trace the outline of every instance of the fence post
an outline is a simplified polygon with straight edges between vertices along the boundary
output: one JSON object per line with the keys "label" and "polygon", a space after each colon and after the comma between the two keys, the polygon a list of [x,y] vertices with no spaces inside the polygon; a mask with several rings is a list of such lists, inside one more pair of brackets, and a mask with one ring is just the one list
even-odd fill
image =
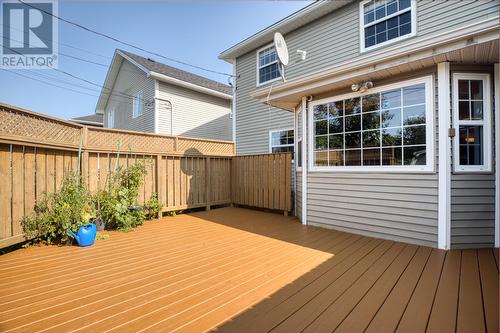
{"label": "fence post", "polygon": [[211,172],[210,157],[206,157],[205,160],[205,179],[206,177],[205,183],[206,203],[206,210],[208,211],[210,210],[211,194]]}
{"label": "fence post", "polygon": [[161,204],[161,207],[158,213],[158,218],[161,218],[164,206],[164,192],[165,194],[164,187],[164,183],[162,175],[164,174],[162,162],[162,155],[156,155],[156,182],[155,186],[158,199]]}

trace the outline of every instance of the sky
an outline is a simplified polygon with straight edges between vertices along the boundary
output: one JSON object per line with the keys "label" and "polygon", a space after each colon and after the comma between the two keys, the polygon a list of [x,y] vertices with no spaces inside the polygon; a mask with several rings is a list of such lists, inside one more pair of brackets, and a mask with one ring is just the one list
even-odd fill
{"label": "sky", "polygon": [[[131,1],[86,1],[60,0],[58,4],[59,16],[162,55],[216,71],[232,73],[232,66],[224,61],[218,59],[219,53],[310,3],[306,1],[221,1],[209,0]],[[50,69],[26,69],[12,71],[25,76],[16,75],[9,70],[0,70],[0,101],[34,111],[66,119],[94,113],[100,88],[93,86]],[[148,57],[160,62],[226,83],[228,77],[183,66],[136,50],[59,21],[58,25],[59,33],[59,52],[98,63],[102,65],[91,64],[59,55],[59,69],[102,85],[115,49],[119,48]],[[85,93],[77,93],[42,83],[24,76],[42,80],[48,80],[54,84]]]}

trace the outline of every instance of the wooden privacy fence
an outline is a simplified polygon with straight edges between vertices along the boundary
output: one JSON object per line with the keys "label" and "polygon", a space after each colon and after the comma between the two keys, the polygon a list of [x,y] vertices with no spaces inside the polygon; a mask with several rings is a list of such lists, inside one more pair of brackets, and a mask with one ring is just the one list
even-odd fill
{"label": "wooden privacy fence", "polygon": [[34,205],[46,193],[52,193],[60,188],[65,174],[78,170],[78,147],[82,144],[82,152],[80,168],[82,177],[92,192],[102,189],[115,170],[116,165],[126,168],[137,162],[145,163],[147,171],[138,199],[141,204],[149,199],[152,193],[158,193],[159,201],[163,203],[162,212],[201,207],[234,203],[251,206],[287,211],[291,211],[291,154],[286,154],[234,157],[234,146],[232,142],[168,136],[128,131],[88,127],[0,103],[0,248],[23,241],[21,222],[23,217],[32,213]]}
{"label": "wooden privacy fence", "polygon": [[282,210],[287,214],[292,208],[291,185],[292,173],[292,153],[280,153],[276,154],[241,156],[232,157],[232,200],[234,204],[277,210]]}

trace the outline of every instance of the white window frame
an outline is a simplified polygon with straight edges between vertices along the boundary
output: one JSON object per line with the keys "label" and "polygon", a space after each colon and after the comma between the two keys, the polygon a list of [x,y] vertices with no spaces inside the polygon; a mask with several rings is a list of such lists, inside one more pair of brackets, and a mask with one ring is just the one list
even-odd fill
{"label": "white window frame", "polygon": [[[261,48],[256,51],[256,85],[257,87],[265,85],[276,81],[281,80],[282,76],[281,70],[279,67],[279,63],[277,58],[275,62],[273,62],[269,63],[263,66],[260,66],[259,61],[259,54],[266,49],[271,48],[269,47],[274,47],[274,44],[269,44]],[[266,81],[260,82],[260,68],[268,66],[275,63],[278,63],[278,70],[280,74],[279,76],[273,79]]]}
{"label": "white window frame", "polygon": [[[139,92],[133,96],[133,100],[132,102],[133,106],[132,115],[133,118],[136,118],[142,115],[144,111],[143,94],[143,92],[141,91]],[[140,106],[139,110],[138,110],[138,105]],[[136,102],[140,104],[137,105]]]}
{"label": "white window frame", "polygon": [[[295,131],[294,127],[290,127],[288,128],[281,128],[269,130],[269,153],[273,153],[272,150],[273,147],[293,147],[295,151]],[[272,145],[272,133],[277,132],[286,131],[290,131],[290,130],[294,131],[294,143],[290,144],[275,146]]]}
{"label": "white window frame", "polygon": [[108,110],[107,119],[107,127],[110,128],[114,128],[115,112],[114,110]]}
{"label": "white window frame", "polygon": [[[453,157],[454,173],[480,172],[492,172],[492,133],[491,96],[490,74],[474,73],[455,73],[452,75],[453,87],[453,126],[455,129],[455,136],[453,140]],[[459,120],[458,109],[458,81],[461,80],[483,80],[483,120]],[[459,125],[483,126],[483,165],[460,165],[459,146]]]}
{"label": "white window frame", "polygon": [[417,34],[417,1],[411,0],[411,4],[409,8],[397,12],[387,16],[381,19],[371,22],[370,25],[378,23],[389,19],[393,17],[401,14],[407,11],[411,11],[411,33],[406,35],[395,38],[369,47],[365,47],[365,35],[364,12],[364,5],[373,0],[365,0],[359,3],[359,18],[360,40],[360,51],[361,53],[380,48],[400,41],[414,36]]}
{"label": "white window frame", "polygon": [[[299,125],[300,115],[304,116],[305,112],[300,107],[299,109],[295,115],[295,119],[294,140],[295,145],[294,152],[294,156],[296,168],[297,172],[302,170],[302,160],[300,160],[298,155],[299,147],[300,145],[301,147],[302,155],[306,153],[304,152],[303,147],[303,138],[302,131],[299,131]],[[299,165],[299,160],[301,165],[300,167]],[[300,125],[303,126],[303,124]]]}
{"label": "white window frame", "polygon": [[314,124],[313,113],[314,106],[340,100],[352,98],[388,90],[396,89],[418,84],[425,84],[426,116],[426,165],[415,165],[411,166],[407,165],[381,166],[314,166],[314,129],[308,131],[307,153],[309,170],[317,172],[350,172],[373,173],[387,172],[396,173],[435,173],[435,129],[434,80],[432,75],[424,77],[402,81],[370,89],[363,93],[358,92],[345,94],[326,98],[314,101],[309,103],[308,112],[308,124]]}

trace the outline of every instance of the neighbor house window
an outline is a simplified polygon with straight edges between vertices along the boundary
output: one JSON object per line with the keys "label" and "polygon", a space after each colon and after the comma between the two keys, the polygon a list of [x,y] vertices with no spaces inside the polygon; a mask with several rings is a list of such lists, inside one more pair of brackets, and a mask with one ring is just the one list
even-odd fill
{"label": "neighbor house window", "polygon": [[107,127],[110,128],[114,128],[114,122],[115,114],[114,110],[109,110],[107,114]]}
{"label": "neighbor house window", "polygon": [[257,75],[258,85],[277,80],[281,77],[277,55],[276,51],[274,46],[270,46],[257,51]]}
{"label": "neighbor house window", "polygon": [[281,130],[276,130],[270,131],[270,153],[290,152],[294,152],[294,129],[283,129]]}
{"label": "neighbor house window", "polygon": [[471,74],[459,73],[453,75],[454,89],[453,99],[454,111],[454,126],[456,129],[456,135],[454,141],[454,159],[455,171],[491,171],[491,125],[490,104],[489,97],[490,93],[489,74]]}
{"label": "neighbor house window", "polygon": [[372,0],[360,2],[361,44],[362,51],[378,46],[387,44],[414,35],[416,31],[416,14],[415,1],[405,0]]}
{"label": "neighbor house window", "polygon": [[133,96],[133,118],[135,118],[143,114],[143,93],[141,92]]}
{"label": "neighbor house window", "polygon": [[371,92],[363,94],[357,93],[350,94],[312,103],[312,167],[333,170],[346,169],[350,170],[357,169],[368,170],[372,169],[431,170],[433,166],[433,127],[432,96],[431,91],[432,79],[428,77],[371,90]]}

